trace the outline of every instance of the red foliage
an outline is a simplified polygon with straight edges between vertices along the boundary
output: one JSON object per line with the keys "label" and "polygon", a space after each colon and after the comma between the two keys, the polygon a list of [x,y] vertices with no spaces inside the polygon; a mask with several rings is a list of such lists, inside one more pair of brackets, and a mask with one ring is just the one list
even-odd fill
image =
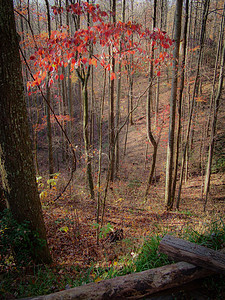
{"label": "red foliage", "polygon": [[[149,60],[147,52],[143,49],[142,44],[143,40],[159,44],[166,49],[172,45],[172,40],[162,31],[158,29],[151,32],[147,29],[143,29],[140,24],[129,22],[124,23],[120,21],[116,23],[109,23],[103,22],[103,18],[109,15],[100,9],[99,5],[91,5],[84,1],[80,5],[78,3],[69,5],[66,10],[73,14],[80,15],[88,12],[92,18],[94,25],[85,29],[81,29],[75,32],[73,36],[69,36],[67,30],[53,31],[49,40],[48,38],[46,47],[40,47],[30,58],[39,69],[44,70],[49,70],[52,84],[53,80],[53,74],[58,72],[60,67],[70,65],[71,71],[81,66],[94,65],[96,68],[98,59],[101,65],[108,70],[110,70],[109,58],[103,48],[112,47],[115,59],[120,54],[122,63],[126,55],[135,54]],[[96,45],[97,41],[103,50],[101,54],[97,54],[89,60],[89,48],[90,44]],[[29,85],[32,87],[39,85],[43,82],[46,77],[46,71],[42,73],[40,71],[35,74],[35,80]],[[155,60],[155,64],[159,66],[169,55],[165,52],[159,54],[159,57]],[[53,9],[54,14],[62,13],[63,8],[54,6]],[[122,49],[121,53],[119,53],[120,44],[122,35],[123,37],[121,45]],[[112,72],[111,79],[115,79],[116,75]],[[62,73],[59,77],[62,81],[64,77]],[[131,36],[136,36],[136,38],[131,39]],[[156,75],[160,76],[160,70]],[[59,76],[55,76],[56,81]]]}

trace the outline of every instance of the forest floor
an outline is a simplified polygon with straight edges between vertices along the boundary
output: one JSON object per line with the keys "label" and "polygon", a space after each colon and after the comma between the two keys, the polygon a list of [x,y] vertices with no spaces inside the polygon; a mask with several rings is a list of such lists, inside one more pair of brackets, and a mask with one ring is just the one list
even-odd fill
{"label": "forest floor", "polygon": [[[43,207],[49,242],[54,261],[58,264],[88,266],[94,263],[105,265],[112,261],[116,261],[123,255],[131,256],[142,245],[145,238],[153,233],[172,232],[178,236],[189,230],[193,230],[203,233],[207,225],[221,218],[225,223],[225,173],[212,174],[210,193],[205,213],[203,210],[204,202],[202,195],[203,178],[199,169],[200,161],[202,125],[205,117],[200,115],[196,116],[195,134],[197,135],[189,162],[189,174],[188,179],[183,186],[179,212],[174,209],[170,212],[166,211],[164,200],[166,157],[169,115],[168,107],[170,94],[170,89],[165,82],[162,86],[161,104],[158,116],[158,124],[154,131],[156,139],[160,138],[156,168],[156,175],[160,177],[158,182],[151,186],[147,200],[144,200],[145,189],[151,162],[151,145],[146,143],[146,133],[145,100],[143,99],[133,117],[134,125],[128,127],[128,140],[125,154],[121,160],[118,176],[109,190],[107,199],[102,233],[109,233],[111,229],[115,230],[119,229],[123,231],[123,239],[116,243],[107,244],[105,235],[100,240],[99,246],[96,242],[96,211],[97,203],[90,199],[85,183],[85,172],[81,168],[76,171],[73,182],[60,199],[55,202],[55,198],[66,183],[65,177],[60,174],[55,190],[48,191],[48,195],[43,200]],[[125,128],[123,128],[121,142],[121,152],[124,152],[124,146]],[[93,159],[93,172],[97,177],[97,165]],[[222,112],[219,122],[221,128],[224,121]],[[202,98],[207,97],[208,89],[203,91]],[[146,84],[147,78],[140,79],[142,85]],[[104,191],[104,180],[101,187]]]}
{"label": "forest floor", "polygon": [[[118,259],[121,255],[132,255],[135,251],[143,242],[144,238],[153,233],[173,232],[176,236],[187,230],[195,230],[199,232],[203,232],[207,225],[221,218],[225,222],[225,174],[213,174],[211,182],[210,196],[207,205],[206,213],[203,210],[204,202],[201,197],[202,177],[196,176],[189,178],[182,191],[182,199],[179,210],[166,211],[164,200],[164,188],[165,183],[163,178],[151,187],[147,202],[144,201],[144,195],[146,183],[142,181],[143,177],[137,166],[131,164],[133,168],[133,173],[130,169],[129,179],[120,178],[114,182],[107,199],[104,223],[105,224],[110,224],[114,230],[119,229],[123,229],[123,240],[115,244],[109,246],[105,246],[105,238],[100,239],[100,244],[96,245],[96,230],[94,224],[96,224],[96,203],[91,200],[81,186],[75,183],[65,193],[60,199],[54,202],[54,199],[57,195],[57,191],[51,191],[43,202],[43,209],[47,230],[49,243],[54,261],[58,264],[63,264],[87,266],[94,262],[110,261]],[[105,225],[105,232],[107,232],[107,226]]]}

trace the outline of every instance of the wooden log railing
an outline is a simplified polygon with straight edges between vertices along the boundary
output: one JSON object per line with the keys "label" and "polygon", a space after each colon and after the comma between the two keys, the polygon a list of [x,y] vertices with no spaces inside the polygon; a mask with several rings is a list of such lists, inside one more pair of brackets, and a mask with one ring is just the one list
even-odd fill
{"label": "wooden log railing", "polygon": [[176,259],[185,260],[194,263],[194,264],[182,261],[177,263],[156,268],[111,279],[101,281],[97,283],[92,283],[51,294],[27,299],[38,300],[65,300],[70,299],[83,300],[134,299],[140,299],[168,289],[178,287],[200,278],[203,278],[208,276],[225,270],[225,255],[207,248],[166,235],[160,243],[159,251],[163,252]]}

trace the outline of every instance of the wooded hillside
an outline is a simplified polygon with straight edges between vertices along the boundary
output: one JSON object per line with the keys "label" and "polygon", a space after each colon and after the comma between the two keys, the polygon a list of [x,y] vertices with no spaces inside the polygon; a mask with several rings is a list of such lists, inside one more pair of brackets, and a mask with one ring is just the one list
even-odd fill
{"label": "wooded hillside", "polygon": [[[225,1],[195,0],[112,0],[108,1],[54,0],[0,0],[0,37],[3,42],[0,46],[0,85],[2,90],[0,104],[0,229],[3,234],[0,240],[0,269],[5,273],[26,260],[38,263],[53,262],[52,272],[58,275],[58,268],[66,266],[72,278],[77,277],[81,270],[89,270],[93,281],[103,279],[96,269],[115,267],[119,273],[126,268],[126,262],[139,256],[145,240],[154,234],[162,236],[168,231],[179,237],[190,231],[198,233],[200,239],[210,225],[214,228],[210,234],[217,232],[222,246],[221,229],[217,222],[224,228],[225,173],[225,122],[224,117],[225,109],[223,96],[225,41],[224,37]],[[17,235],[18,230],[13,231],[13,226],[24,226]],[[57,282],[52,291],[60,289]]]}

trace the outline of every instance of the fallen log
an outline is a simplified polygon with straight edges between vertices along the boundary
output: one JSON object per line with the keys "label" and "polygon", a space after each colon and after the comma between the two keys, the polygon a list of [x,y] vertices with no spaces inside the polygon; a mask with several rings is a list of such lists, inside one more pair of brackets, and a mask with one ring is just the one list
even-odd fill
{"label": "fallen log", "polygon": [[47,295],[26,299],[39,300],[66,300],[79,299],[86,300],[131,299],[140,299],[164,290],[182,285],[197,279],[211,275],[214,272],[193,265],[185,262],[179,262],[179,263],[168,265],[161,267],[127,275],[106,280],[96,283],[92,283],[67,290]]}
{"label": "fallen log", "polygon": [[166,234],[160,242],[159,251],[166,254],[177,261],[185,261],[211,270],[220,273],[225,273],[225,254],[221,253],[221,251],[216,251],[197,244],[186,241]]}

